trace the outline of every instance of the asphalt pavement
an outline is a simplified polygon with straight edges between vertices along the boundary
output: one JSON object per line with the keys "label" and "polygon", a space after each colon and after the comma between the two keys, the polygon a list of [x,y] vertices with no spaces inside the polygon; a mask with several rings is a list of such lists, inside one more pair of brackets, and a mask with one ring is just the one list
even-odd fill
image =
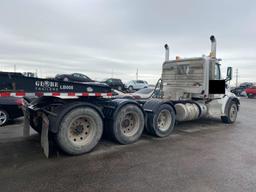
{"label": "asphalt pavement", "polygon": [[91,153],[73,157],[61,154],[54,158],[49,159],[45,158],[40,147],[39,136],[35,134],[25,139],[20,137],[22,133],[22,120],[13,123],[4,128],[0,127],[0,190],[5,192],[12,191],[26,192],[43,191],[59,191],[63,192],[78,191],[118,191],[122,192],[131,191],[163,191],[202,192],[227,191],[234,192],[249,191],[256,192],[256,187],[256,99],[250,99],[242,98],[241,107],[236,123],[231,125],[224,124],[218,119],[207,119],[177,124],[176,129],[170,137],[159,139],[145,134],[137,143],[124,146],[103,139]]}

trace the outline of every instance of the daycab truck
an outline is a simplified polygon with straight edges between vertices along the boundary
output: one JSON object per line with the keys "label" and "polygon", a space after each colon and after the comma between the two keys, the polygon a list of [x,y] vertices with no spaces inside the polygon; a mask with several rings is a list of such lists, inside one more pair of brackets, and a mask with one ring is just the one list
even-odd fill
{"label": "daycab truck", "polygon": [[[103,131],[119,143],[124,145],[136,142],[141,137],[144,127],[150,135],[158,137],[167,137],[172,133],[176,121],[190,121],[204,117],[220,117],[224,123],[235,123],[240,103],[237,97],[226,89],[226,82],[232,79],[232,68],[228,66],[226,79],[222,79],[221,75],[219,59],[216,58],[216,39],[211,35],[211,51],[209,56],[182,59],[178,58],[174,60],[169,60],[169,47],[165,44],[165,60],[162,66],[162,71],[160,87],[160,94],[159,98],[151,98],[144,100],[122,99],[116,99],[112,97],[111,88],[104,84],[94,82],[86,83],[77,83],[29,77],[25,77],[14,73],[0,73],[0,96],[19,96],[25,98],[25,118],[24,132],[28,134],[29,126],[41,134],[41,143],[47,157],[51,149],[51,143],[56,143],[59,148],[68,154],[73,155],[79,155],[91,151],[97,144],[102,137]],[[37,96],[38,98],[30,102],[26,98],[28,96]]]}

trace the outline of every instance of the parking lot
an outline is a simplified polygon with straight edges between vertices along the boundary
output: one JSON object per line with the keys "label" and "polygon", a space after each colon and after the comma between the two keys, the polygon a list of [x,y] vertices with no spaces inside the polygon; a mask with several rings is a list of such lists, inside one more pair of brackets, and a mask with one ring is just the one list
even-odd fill
{"label": "parking lot", "polygon": [[35,134],[26,139],[21,138],[22,132],[22,119],[19,119],[5,127],[1,127],[0,140],[0,181],[1,191],[123,191],[193,191],[197,192],[216,191],[255,191],[256,185],[256,142],[255,138],[256,132],[255,125],[256,109],[256,99],[241,98],[241,109],[236,123],[232,125],[223,124],[219,119],[194,121],[196,122],[178,124],[174,133],[167,138],[160,139],[149,136],[146,133],[137,143],[126,146],[120,145],[104,139],[91,153],[79,156],[72,157],[61,154],[57,157],[49,159],[45,158],[40,147],[39,137]]}

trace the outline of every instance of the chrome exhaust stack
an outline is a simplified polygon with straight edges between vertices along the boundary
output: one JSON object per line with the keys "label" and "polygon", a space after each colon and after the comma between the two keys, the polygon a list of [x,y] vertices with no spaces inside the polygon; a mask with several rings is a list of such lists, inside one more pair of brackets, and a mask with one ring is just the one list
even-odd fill
{"label": "chrome exhaust stack", "polygon": [[165,51],[165,61],[169,61],[169,48],[168,44],[166,44],[164,45]]}
{"label": "chrome exhaust stack", "polygon": [[215,58],[216,58],[216,40],[214,36],[213,35],[210,37],[211,43],[211,50],[210,57]]}

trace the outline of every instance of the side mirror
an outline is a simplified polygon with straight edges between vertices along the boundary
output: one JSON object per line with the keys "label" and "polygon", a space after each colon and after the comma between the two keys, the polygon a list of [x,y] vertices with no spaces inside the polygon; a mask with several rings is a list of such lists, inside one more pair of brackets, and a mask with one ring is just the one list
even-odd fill
{"label": "side mirror", "polygon": [[232,67],[228,67],[227,70],[226,81],[230,81],[232,78]]}

